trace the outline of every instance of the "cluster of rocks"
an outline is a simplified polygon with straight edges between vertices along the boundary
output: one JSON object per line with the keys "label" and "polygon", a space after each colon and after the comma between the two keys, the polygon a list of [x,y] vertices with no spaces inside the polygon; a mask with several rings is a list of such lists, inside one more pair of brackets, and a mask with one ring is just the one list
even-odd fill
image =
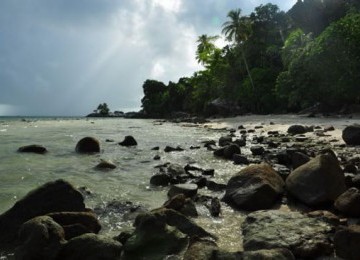
{"label": "cluster of rocks", "polygon": [[[214,156],[230,160],[237,164],[243,164],[244,168],[230,178],[226,184],[216,184],[211,179],[214,175],[214,170],[206,170],[190,165],[164,164],[157,167],[159,171],[150,178],[151,185],[169,186],[168,196],[172,197],[181,194],[191,199],[193,203],[205,203],[212,213],[210,202],[218,197],[205,198],[198,194],[198,190],[203,188],[226,191],[221,201],[217,200],[217,208],[221,209],[221,203],[226,203],[237,210],[248,213],[241,227],[245,252],[228,253],[218,248],[215,241],[197,240],[190,243],[189,250],[198,257],[188,259],[215,259],[219,255],[226,255],[232,259],[281,259],[312,258],[336,255],[345,259],[360,259],[360,251],[357,247],[360,235],[360,225],[351,225],[347,218],[360,218],[360,188],[358,179],[360,175],[360,157],[353,157],[351,153],[357,151],[360,139],[360,126],[356,125],[347,127],[343,130],[342,137],[347,146],[339,143],[332,145],[319,137],[327,136],[325,132],[334,131],[334,126],[323,127],[295,125],[289,127],[287,133],[272,131],[265,133],[260,126],[246,130],[242,125],[238,129],[240,136],[236,135],[237,130],[231,128],[229,134],[217,140],[211,140],[204,143],[205,148],[213,152]],[[259,136],[257,130],[262,131]],[[247,151],[243,155],[242,150]]]}

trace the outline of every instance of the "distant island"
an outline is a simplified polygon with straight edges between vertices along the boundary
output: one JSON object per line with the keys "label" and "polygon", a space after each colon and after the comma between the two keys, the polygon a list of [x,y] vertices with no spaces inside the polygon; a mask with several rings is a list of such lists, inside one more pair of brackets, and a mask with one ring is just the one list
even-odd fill
{"label": "distant island", "polygon": [[107,103],[100,103],[97,108],[98,109],[92,110],[94,111],[86,116],[87,117],[98,117],[105,118],[109,117],[128,118],[142,118],[143,116],[141,111],[139,112],[128,112],[124,113],[123,111],[114,111],[112,112],[108,106]]}

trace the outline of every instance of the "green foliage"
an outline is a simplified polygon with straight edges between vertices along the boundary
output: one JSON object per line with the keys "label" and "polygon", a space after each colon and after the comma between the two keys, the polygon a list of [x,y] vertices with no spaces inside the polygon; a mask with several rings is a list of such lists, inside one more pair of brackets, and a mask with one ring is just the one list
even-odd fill
{"label": "green foliage", "polygon": [[110,111],[110,109],[108,107],[107,103],[101,103],[103,104],[99,104],[97,108],[97,112],[101,115],[104,116],[108,116]]}

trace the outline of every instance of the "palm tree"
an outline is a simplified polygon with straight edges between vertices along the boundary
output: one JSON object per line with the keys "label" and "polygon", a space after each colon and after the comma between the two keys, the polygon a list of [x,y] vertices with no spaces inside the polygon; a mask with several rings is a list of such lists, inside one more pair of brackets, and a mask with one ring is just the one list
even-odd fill
{"label": "palm tree", "polygon": [[243,60],[252,86],[254,89],[254,84],[252,78],[248,65],[244,52],[244,43],[247,41],[251,34],[251,23],[249,17],[241,16],[241,9],[236,9],[230,11],[227,16],[229,19],[229,21],[226,21],[223,25],[222,33],[225,35],[226,39],[230,42],[234,42],[240,48],[242,55]]}
{"label": "palm tree", "polygon": [[219,37],[220,36],[209,36],[205,34],[204,34],[200,36],[199,36],[197,41],[198,45],[197,44],[196,58],[198,62],[204,65],[208,64],[210,61],[216,49],[216,47],[214,43]]}

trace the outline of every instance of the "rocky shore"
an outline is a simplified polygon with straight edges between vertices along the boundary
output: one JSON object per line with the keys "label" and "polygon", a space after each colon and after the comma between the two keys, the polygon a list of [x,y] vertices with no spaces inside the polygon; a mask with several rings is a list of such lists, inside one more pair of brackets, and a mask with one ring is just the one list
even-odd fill
{"label": "rocky shore", "polygon": [[[0,215],[0,251],[15,252],[15,259],[204,259],[313,259],[324,257],[343,259],[360,259],[359,245],[360,241],[360,125],[350,125],[341,130],[331,125],[292,125],[285,128],[270,122],[271,127],[261,124],[251,126],[239,124],[235,127],[218,129],[223,135],[218,139],[195,144],[190,149],[206,149],[212,156],[244,166],[223,184],[212,180],[215,169],[206,169],[190,164],[163,163],[156,166],[156,172],[149,180],[149,184],[167,190],[168,200],[157,208],[148,210],[135,206],[135,202],[112,204],[106,207],[114,208],[117,214],[130,215],[133,220],[133,229],[111,237],[100,229],[102,225],[98,217],[101,211],[86,207],[84,199],[87,195],[84,189],[79,189],[67,181],[60,179],[43,184],[19,200],[8,210]],[[209,218],[221,220],[224,216],[221,209],[228,205],[236,212],[245,216],[234,231],[244,246],[236,251],[228,251],[217,244],[218,238],[211,229],[204,227],[196,222],[200,207],[209,211]],[[83,137],[75,146],[75,152],[82,154],[95,154],[100,152],[100,142],[94,137]],[[46,155],[47,149],[38,144],[18,148],[18,152],[31,152]],[[98,170],[110,170],[117,167],[113,162],[103,161],[96,166]],[[135,146],[139,143],[131,136],[126,136],[119,146]],[[173,153],[182,152],[184,147],[164,147],[164,152]],[[188,122],[194,126],[201,126],[196,122]],[[207,190],[207,195],[202,194],[201,190]],[[204,127],[214,127],[213,123]],[[152,149],[159,150],[159,146]]]}

